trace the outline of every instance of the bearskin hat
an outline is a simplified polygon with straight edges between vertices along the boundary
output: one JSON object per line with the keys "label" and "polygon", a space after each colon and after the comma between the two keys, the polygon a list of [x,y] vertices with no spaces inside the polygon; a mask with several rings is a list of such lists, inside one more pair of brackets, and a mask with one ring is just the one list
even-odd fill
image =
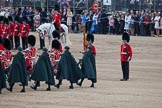
{"label": "bearskin hat", "polygon": [[4,42],[4,43],[3,45],[6,49],[11,50],[11,45],[12,47],[11,42],[9,39],[5,39]]}
{"label": "bearskin hat", "polygon": [[12,16],[8,16],[8,20],[12,22],[13,20]]}
{"label": "bearskin hat", "polygon": [[60,42],[57,40],[53,40],[52,43],[52,48],[54,48],[58,50],[60,49]]}
{"label": "bearskin hat", "polygon": [[55,10],[57,11],[61,10],[59,8],[59,5],[57,3],[55,6]]}
{"label": "bearskin hat", "polygon": [[28,38],[28,43],[32,46],[34,46],[36,42],[36,39],[34,35],[29,35]]}
{"label": "bearskin hat", "polygon": [[68,52],[70,49],[70,47],[69,46],[65,46],[64,49],[66,49]]}
{"label": "bearskin hat", "polygon": [[9,23],[8,18],[4,18],[4,24],[8,24]]}
{"label": "bearskin hat", "polygon": [[91,40],[92,44],[94,41],[94,35],[92,34],[87,34],[86,40],[89,41]]}
{"label": "bearskin hat", "polygon": [[27,17],[25,15],[23,18],[23,21],[27,22]]}
{"label": "bearskin hat", "polygon": [[122,36],[122,40],[126,40],[128,43],[130,40],[130,35],[126,32],[124,32]]}
{"label": "bearskin hat", "polygon": [[4,17],[2,16],[0,16],[0,21],[3,21],[4,19]]}
{"label": "bearskin hat", "polygon": [[0,37],[0,44],[3,44],[3,40],[1,36]]}
{"label": "bearskin hat", "polygon": [[14,20],[18,22],[19,22],[19,17],[17,15]]}
{"label": "bearskin hat", "polygon": [[60,35],[58,31],[56,30],[55,30],[52,32],[53,38],[57,38],[60,39]]}

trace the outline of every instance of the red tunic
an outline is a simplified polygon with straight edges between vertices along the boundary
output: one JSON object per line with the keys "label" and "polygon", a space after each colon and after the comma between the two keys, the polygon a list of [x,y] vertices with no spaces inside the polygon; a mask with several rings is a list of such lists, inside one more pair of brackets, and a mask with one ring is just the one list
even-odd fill
{"label": "red tunic", "polygon": [[11,33],[11,29],[7,26],[9,25],[4,25],[2,29],[2,38],[5,39],[9,37]]}
{"label": "red tunic", "polygon": [[62,44],[60,42],[60,47],[59,51],[62,53],[63,52],[62,48]]}
{"label": "red tunic", "polygon": [[0,44],[0,53],[5,50],[4,46]]}
{"label": "red tunic", "polygon": [[94,55],[95,57],[96,55],[96,48],[93,44],[92,47],[92,52]]}
{"label": "red tunic", "polygon": [[4,55],[0,54],[0,58],[3,70],[4,69],[6,68],[8,63],[7,64],[7,59]]}
{"label": "red tunic", "polygon": [[60,18],[61,20],[61,16],[60,13],[56,13],[58,14],[54,14],[53,19],[54,23],[55,21],[56,23],[60,28],[61,23]]}
{"label": "red tunic", "polygon": [[20,31],[20,24],[18,24],[14,23],[13,26],[13,36],[18,36]]}
{"label": "red tunic", "polygon": [[36,48],[34,47],[30,47],[32,48],[29,48],[26,50],[24,56],[25,54],[26,66],[28,68],[32,68],[35,61],[36,53]]}
{"label": "red tunic", "polygon": [[11,31],[9,35],[9,36],[13,35],[14,28],[14,24],[10,23],[8,26],[9,29],[10,27],[10,31]]}
{"label": "red tunic", "polygon": [[2,36],[3,30],[2,32],[3,26],[5,24],[0,24],[0,36]]}
{"label": "red tunic", "polygon": [[4,53],[5,51],[5,55],[8,61],[11,61],[12,57],[12,52],[9,50],[5,50]]}
{"label": "red tunic", "polygon": [[12,57],[12,52],[8,50],[5,50],[1,53],[0,58],[2,61],[2,65],[3,69],[5,69],[9,67]]}
{"label": "red tunic", "polygon": [[122,44],[121,47],[120,55],[122,63],[123,62],[128,61],[127,53],[127,51],[130,57],[130,61],[132,58],[132,49],[130,45],[128,44]]}
{"label": "red tunic", "polygon": [[25,37],[29,34],[30,30],[30,28],[29,24],[21,24],[20,29],[20,35],[21,37]]}
{"label": "red tunic", "polygon": [[52,66],[55,66],[56,62],[55,64],[56,60],[60,60],[60,58],[61,52],[59,51],[55,51],[54,48],[52,53],[51,51],[51,55],[50,58]]}

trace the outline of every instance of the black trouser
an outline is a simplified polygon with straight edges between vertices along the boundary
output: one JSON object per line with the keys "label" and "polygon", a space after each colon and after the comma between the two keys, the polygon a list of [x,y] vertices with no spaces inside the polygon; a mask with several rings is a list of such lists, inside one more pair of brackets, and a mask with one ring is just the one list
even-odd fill
{"label": "black trouser", "polygon": [[20,47],[20,40],[19,36],[14,36],[15,48],[16,50],[19,45]]}
{"label": "black trouser", "polygon": [[98,24],[98,33],[101,34],[102,34],[102,25],[100,21]]}
{"label": "black trouser", "polygon": [[44,46],[45,48],[45,41],[43,37],[43,40],[40,36],[40,48],[41,50]]}
{"label": "black trouser", "polygon": [[121,64],[123,75],[123,79],[128,80],[129,78],[129,62],[124,61],[126,62],[121,62]]}
{"label": "black trouser", "polygon": [[21,37],[22,41],[22,47],[24,51],[28,46],[27,45],[27,37]]}
{"label": "black trouser", "polygon": [[139,23],[134,23],[134,34],[136,35],[140,35],[139,30]]}
{"label": "black trouser", "polygon": [[148,23],[146,26],[145,24],[145,34],[146,36],[150,36],[150,28]]}
{"label": "black trouser", "polygon": [[9,38],[11,42],[11,47],[13,50],[13,38],[12,34]]}
{"label": "black trouser", "polygon": [[107,28],[106,23],[102,22],[102,34],[106,34],[107,32]]}
{"label": "black trouser", "polygon": [[144,36],[144,24],[143,23],[139,25],[140,27],[140,36]]}

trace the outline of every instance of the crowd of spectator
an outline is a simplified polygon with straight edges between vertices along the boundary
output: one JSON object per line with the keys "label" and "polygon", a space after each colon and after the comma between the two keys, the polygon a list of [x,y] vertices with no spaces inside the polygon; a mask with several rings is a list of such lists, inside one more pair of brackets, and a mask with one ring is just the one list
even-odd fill
{"label": "crowd of spectator", "polygon": [[125,31],[128,31],[131,35],[142,36],[160,36],[161,33],[162,35],[162,16],[161,12],[153,12],[137,11],[133,11],[133,10],[126,12],[118,12],[110,14],[107,14],[105,10],[102,11],[104,12],[95,12],[97,13],[86,12],[88,13],[84,12],[84,14],[82,16],[82,23],[87,22],[85,23],[86,25],[87,31],[90,32],[102,34],[106,34],[108,33],[113,35],[118,34],[116,35],[121,34]]}
{"label": "crowd of spectator", "polygon": [[[161,33],[162,35],[162,14],[161,12],[157,12],[135,11],[132,10],[127,12],[121,12],[109,13],[104,9],[100,10],[102,11],[97,11],[94,13],[90,10],[83,10],[83,12],[79,14],[74,15],[70,8],[65,8],[60,10],[62,23],[66,24],[69,28],[70,32],[79,33],[77,32],[82,32],[82,27],[85,26],[87,32],[95,33],[100,34],[106,34],[117,35],[121,34],[125,31],[124,30],[128,31],[131,35],[142,36],[160,36]],[[36,27],[37,27],[43,22],[42,19],[46,19],[46,22],[51,22],[53,15],[55,14],[53,9],[47,12],[45,8],[39,9],[40,10],[36,9],[35,10],[31,7],[11,8],[1,8],[0,13],[0,15],[7,17],[10,16],[14,17],[17,16],[19,17],[19,21],[21,24],[23,16],[27,16],[29,25],[30,25],[32,31],[34,31]]]}

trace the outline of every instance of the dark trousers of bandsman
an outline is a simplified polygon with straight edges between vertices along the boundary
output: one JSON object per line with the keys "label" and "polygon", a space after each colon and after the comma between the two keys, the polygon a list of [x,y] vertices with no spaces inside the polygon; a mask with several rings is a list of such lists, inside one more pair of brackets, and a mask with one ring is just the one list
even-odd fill
{"label": "dark trousers of bandsman", "polygon": [[22,47],[24,51],[28,46],[27,43],[27,37],[21,37],[22,41]]}
{"label": "dark trousers of bandsman", "polygon": [[14,36],[15,48],[16,50],[19,45],[20,47],[20,40],[19,36]]}

